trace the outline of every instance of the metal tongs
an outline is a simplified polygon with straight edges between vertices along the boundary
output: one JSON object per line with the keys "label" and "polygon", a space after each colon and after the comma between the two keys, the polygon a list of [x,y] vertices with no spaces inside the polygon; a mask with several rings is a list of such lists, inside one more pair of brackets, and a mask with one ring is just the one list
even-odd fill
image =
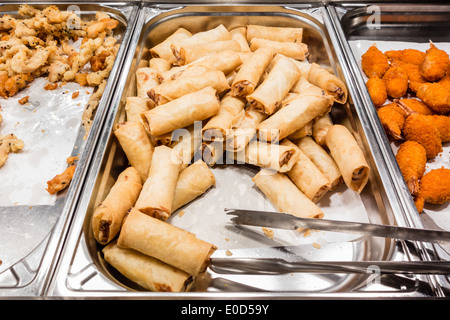
{"label": "metal tongs", "polygon": [[[376,272],[394,274],[450,274],[450,261],[296,261],[292,262],[277,258],[212,258],[211,260],[211,269],[218,273],[253,274],[281,274],[297,272],[351,273],[372,273]],[[230,219],[234,224],[286,229],[293,230],[300,228],[349,233],[388,238],[444,244],[450,244],[450,232],[444,231],[403,227],[366,223],[307,218],[301,218],[286,213],[233,209],[224,209],[228,215],[235,215]]]}

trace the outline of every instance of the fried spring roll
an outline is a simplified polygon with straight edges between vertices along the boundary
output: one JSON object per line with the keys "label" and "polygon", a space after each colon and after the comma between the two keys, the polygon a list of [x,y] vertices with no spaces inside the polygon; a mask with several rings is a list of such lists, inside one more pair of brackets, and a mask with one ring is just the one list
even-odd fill
{"label": "fried spring roll", "polygon": [[204,120],[218,113],[220,109],[220,103],[216,95],[216,90],[210,86],[193,93],[187,94],[164,105],[159,106],[142,114],[144,119],[147,124],[152,135],[160,135],[177,129],[186,127],[192,124],[196,121]]}
{"label": "fried spring roll", "polygon": [[155,70],[160,74],[169,70],[172,68],[172,64],[168,60],[161,58],[151,58],[149,62],[149,67]]}
{"label": "fried spring roll", "polygon": [[359,193],[362,191],[368,181],[370,173],[370,168],[360,147],[354,137],[346,127],[342,125],[334,125],[329,128],[326,140],[327,145],[331,155],[338,165],[343,177],[344,181],[349,188]]}
{"label": "fried spring roll", "polygon": [[249,52],[251,51],[247,40],[247,28],[245,27],[238,27],[231,30],[230,29],[230,34],[232,39],[238,42],[241,48],[240,52]]}
{"label": "fried spring roll", "polygon": [[249,104],[261,112],[271,115],[280,107],[282,101],[295,83],[299,80],[301,73],[293,62],[289,59],[285,57],[279,57],[265,79],[255,90],[255,91],[246,97]]}
{"label": "fried spring roll", "polygon": [[306,196],[316,204],[330,189],[330,182],[315,165],[308,156],[303,153],[294,143],[286,139],[281,142],[281,145],[289,146],[296,149],[296,152],[299,154],[298,159],[292,167],[286,174],[302,192]]}
{"label": "fried spring roll", "polygon": [[265,47],[274,49],[277,53],[290,58],[297,60],[305,60],[308,55],[308,46],[303,43],[299,43],[279,41],[275,41],[261,38],[252,38],[250,41],[250,48],[253,52],[260,48]]}
{"label": "fried spring roll", "polygon": [[219,52],[208,57],[204,59],[192,63],[188,66],[201,66],[211,70],[215,70],[222,71],[226,76],[237,68],[242,64],[241,56],[240,52],[237,52],[229,50],[225,50],[220,52]]}
{"label": "fried spring roll", "polygon": [[200,75],[181,77],[174,80],[167,81],[153,88],[148,92],[148,96],[159,105],[165,104],[169,102],[185,95],[202,89],[208,87],[214,88],[217,92],[219,94],[230,88],[224,73],[220,71],[213,70],[211,71],[206,71]]}
{"label": "fried spring roll", "polygon": [[117,246],[117,241],[113,241],[103,248],[102,252],[106,261],[128,279],[148,290],[155,292],[187,292],[193,283],[193,277],[187,273],[165,263],[157,259],[141,253],[132,249],[121,248]]}
{"label": "fried spring roll", "polygon": [[[202,142],[201,130],[195,128],[195,124],[182,129],[175,130],[172,134],[172,142],[171,146],[177,156],[179,156],[182,162],[181,169],[185,168],[190,164],[192,159],[197,151],[200,147]],[[172,161],[176,161],[179,157],[175,157]]]}
{"label": "fried spring roll", "polygon": [[296,144],[303,153],[308,156],[315,165],[324,175],[328,179],[330,183],[330,190],[334,189],[341,183],[342,179],[342,175],[338,166],[333,158],[329,155],[327,151],[314,141],[312,137],[305,137],[296,142]]}
{"label": "fried spring roll", "polygon": [[159,82],[158,73],[155,69],[151,68],[144,68],[146,67],[137,69],[136,74],[137,97],[149,98],[147,92],[151,89],[159,85],[160,84]]}
{"label": "fried spring roll", "polygon": [[173,149],[166,146],[159,146],[154,149],[154,152],[152,162],[147,180],[145,181],[141,192],[136,202],[135,208],[148,215],[159,219],[166,220],[172,214],[172,204],[176,185],[181,165],[181,160],[177,161],[173,161]]}
{"label": "fried spring roll", "polygon": [[324,214],[320,208],[303,194],[297,187],[285,174],[278,172],[268,172],[268,169],[263,169],[255,175],[252,179],[255,184],[266,196],[272,203],[278,211],[300,217],[313,218],[323,218]]}
{"label": "fried spring roll", "polygon": [[219,140],[217,141],[203,141],[201,144],[201,150],[200,148],[202,159],[210,166],[212,166],[219,162],[223,157],[225,149],[224,146],[225,142]]}
{"label": "fried spring roll", "polygon": [[284,41],[298,43],[302,43],[303,30],[302,28],[280,27],[274,27],[258,25],[247,25],[247,40],[249,41],[254,38],[261,38],[276,41]]}
{"label": "fried spring roll", "polygon": [[231,92],[234,96],[243,97],[253,93],[261,78],[261,77],[274,56],[274,50],[270,48],[260,48],[253,53],[250,59],[247,59],[245,63],[242,64],[233,81],[231,88]]}
{"label": "fried spring roll", "polygon": [[142,181],[147,179],[152,159],[154,148],[142,122],[124,122],[116,125],[114,133],[126,156],[131,165],[139,171]]}
{"label": "fried spring roll", "polygon": [[194,277],[205,271],[209,264],[211,254],[217,249],[214,245],[198,238],[194,234],[165,222],[147,215],[133,208],[126,218],[122,227],[117,243],[119,247],[133,249],[147,255],[155,258],[186,272]]}
{"label": "fried spring roll", "polygon": [[172,64],[176,62],[176,59],[172,51],[171,46],[172,43],[183,39],[191,37],[193,35],[189,31],[183,28],[179,28],[162,42],[152,47],[149,51],[152,57],[157,58],[162,58],[172,63]]}
{"label": "fried spring roll", "polygon": [[125,110],[126,112],[126,120],[130,122],[138,122],[142,121],[141,114],[140,116],[141,113],[149,110],[155,107],[156,105],[152,100],[147,97],[127,97],[126,100]]}
{"label": "fried spring roll", "polygon": [[173,199],[172,210],[174,211],[197,198],[206,192],[210,188],[214,186],[216,182],[215,177],[205,162],[200,159],[182,170],[179,175]]}
{"label": "fried spring roll", "polygon": [[313,120],[312,131],[312,136],[315,141],[321,146],[326,146],[326,136],[330,127],[334,124],[333,123],[329,114],[330,113],[327,113]]}
{"label": "fried spring roll", "polygon": [[92,228],[95,239],[101,244],[104,245],[113,240],[119,232],[124,218],[128,211],[135,203],[142,188],[142,183],[139,171],[133,167],[129,167],[120,173],[120,174],[106,197],[95,210],[92,217]]}
{"label": "fried spring roll", "polygon": [[196,61],[201,58],[226,50],[232,50],[230,51],[240,52],[241,48],[238,42],[234,40],[224,40],[222,41],[215,41],[207,43],[200,44],[196,44],[188,45],[180,47],[180,58],[185,64],[189,64]]}
{"label": "fried spring roll", "polygon": [[312,134],[312,129],[314,120],[308,122],[305,126],[297,130],[293,133],[288,136],[287,138],[290,140],[297,140],[307,136],[311,136]]}

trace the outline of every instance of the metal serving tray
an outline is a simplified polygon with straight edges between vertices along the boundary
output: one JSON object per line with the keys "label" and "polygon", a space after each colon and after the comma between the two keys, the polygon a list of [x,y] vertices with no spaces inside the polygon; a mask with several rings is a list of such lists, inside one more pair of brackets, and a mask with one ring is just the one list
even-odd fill
{"label": "metal serving tray", "polygon": [[[450,6],[446,4],[407,4],[409,5],[391,3],[387,4],[371,3],[341,3],[328,6],[328,11],[348,65],[355,80],[355,85],[360,93],[363,108],[367,115],[384,155],[392,182],[404,210],[403,219],[407,226],[422,228],[450,230],[449,209],[448,205],[426,207],[423,214],[419,214],[417,210],[395,159],[395,144],[390,143],[380,122],[365,85],[365,79],[360,67],[360,56],[356,49],[357,44],[361,42],[383,44],[386,50],[392,42],[392,49],[400,49],[399,45],[405,44],[405,48],[422,48],[428,45],[429,41],[450,44],[449,37]],[[435,259],[450,260],[449,247],[440,245],[420,244],[422,258],[426,260]],[[450,145],[445,143],[442,157],[433,163],[430,162],[426,165],[436,168],[446,164]],[[443,276],[433,279],[439,286],[449,288],[449,277]],[[418,47],[417,44],[424,46]]]}
{"label": "metal serving tray", "polygon": [[[182,26],[194,32],[205,30],[223,23],[226,27],[244,25],[249,23],[276,26],[299,26],[304,28],[304,38],[310,49],[310,60],[329,67],[342,78],[349,80],[325,7],[318,5],[224,5],[206,4],[201,6],[189,5],[147,5],[142,8],[117,89],[111,101],[111,111],[105,121],[93,156],[89,172],[77,206],[73,210],[74,219],[57,269],[45,295],[54,297],[159,299],[258,298],[353,297],[419,297],[435,295],[435,289],[425,277],[376,276],[302,273],[276,276],[242,276],[217,274],[210,270],[201,278],[189,293],[166,293],[148,292],[127,280],[105,262],[99,246],[93,236],[90,222],[93,210],[108,192],[120,172],[128,163],[112,132],[113,125],[124,119],[124,99],[135,94],[135,73],[141,59],[148,59],[148,49]],[[273,240],[266,237],[258,230],[233,226],[224,212],[224,208],[233,208],[273,210],[273,207],[253,185],[250,178],[258,172],[258,168],[246,165],[232,166],[220,163],[212,168],[218,184],[203,196],[173,213],[168,222],[194,233],[199,238],[214,243],[219,249],[213,255],[219,257],[235,256],[254,257],[286,257],[287,249],[291,250],[290,258],[318,260],[336,259],[355,260],[399,260],[418,259],[415,244],[378,238],[371,238],[313,232],[307,237],[276,231]],[[365,116],[355,104],[359,104],[359,98],[353,95],[347,105],[334,105],[333,114],[336,122],[348,123],[357,133],[373,172],[369,183],[360,196],[349,192],[344,186],[326,197],[322,205],[327,218],[362,220],[390,224],[397,224],[396,212],[401,208],[392,189],[383,156]],[[348,81],[351,96],[356,90]]]}
{"label": "metal serving tray", "polygon": [[[108,109],[121,67],[121,62],[126,53],[127,45],[130,40],[139,7],[139,3],[129,2],[103,3],[74,2],[44,2],[28,3],[41,10],[50,5],[55,5],[61,10],[70,10],[76,12],[83,19],[91,19],[95,17],[95,11],[101,11],[106,12],[119,21],[119,26],[115,31],[115,35],[121,45],[102,97],[97,108],[89,135],[84,138],[85,132],[84,128],[81,124],[71,155],[75,156],[79,154],[79,159],[76,172],[70,185],[66,190],[58,194],[53,204],[39,205],[21,205],[0,207],[0,259],[2,263],[0,267],[0,296],[41,296],[56,264],[58,254],[62,247],[72,216],[74,206],[80,194],[83,181],[86,175],[94,145],[104,117],[108,113]],[[20,3],[0,3],[0,14],[16,15]]]}

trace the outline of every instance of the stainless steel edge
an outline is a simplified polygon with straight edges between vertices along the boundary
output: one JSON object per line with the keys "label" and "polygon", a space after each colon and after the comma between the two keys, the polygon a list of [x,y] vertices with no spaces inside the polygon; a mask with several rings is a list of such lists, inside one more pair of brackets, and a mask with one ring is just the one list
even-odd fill
{"label": "stainless steel edge", "polygon": [[[417,228],[424,228],[412,199],[409,195],[408,189],[399,169],[395,156],[390,145],[385,136],[385,132],[376,113],[376,109],[373,105],[362,75],[340,24],[340,20],[335,6],[329,5],[326,10],[330,16],[331,27],[335,33],[338,45],[343,52],[343,62],[349,70],[348,75],[352,80],[351,89],[358,98],[358,103],[360,111],[367,123],[370,127],[376,140],[374,142],[377,146],[378,151],[381,156],[380,161],[385,169],[384,178],[390,189],[388,196],[397,200],[394,202],[399,204],[395,212],[398,223],[401,226]],[[435,255],[431,253],[435,251],[433,244],[418,242],[414,242],[416,250],[424,261],[431,261]],[[442,287],[437,280],[437,276],[428,276],[428,280],[433,287],[437,296],[445,296]]]}

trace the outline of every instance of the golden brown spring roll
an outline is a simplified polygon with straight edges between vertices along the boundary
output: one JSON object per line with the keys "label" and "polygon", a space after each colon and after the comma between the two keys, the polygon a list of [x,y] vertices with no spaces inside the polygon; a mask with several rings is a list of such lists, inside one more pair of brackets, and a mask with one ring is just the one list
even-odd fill
{"label": "golden brown spring roll", "polygon": [[305,91],[292,99],[281,109],[258,125],[257,130],[259,139],[268,142],[274,142],[279,141],[293,133],[306,125],[315,118],[329,112],[333,104],[333,98],[326,94],[322,91],[323,94],[318,94],[314,92]]}
{"label": "golden brown spring roll", "polygon": [[131,249],[121,248],[117,246],[117,241],[113,241],[103,248],[102,252],[106,261],[128,279],[148,290],[155,292],[187,292],[193,283],[193,277],[187,273],[165,263],[159,260]]}
{"label": "golden brown spring roll", "polygon": [[272,59],[275,53],[273,49],[269,48],[260,48],[253,53],[251,58],[246,60],[246,62],[242,64],[233,81],[231,88],[231,93],[235,96],[240,97],[244,97],[250,94],[254,91],[260,80],[262,75]]}
{"label": "golden brown spring roll", "polygon": [[202,141],[202,143],[200,149],[202,159],[210,166],[212,166],[221,161],[223,157],[225,149],[224,146],[225,145],[224,141],[223,141],[217,140],[219,141]]}
{"label": "golden brown spring roll", "polygon": [[345,183],[350,189],[360,193],[364,188],[368,181],[370,173],[370,168],[365,158],[364,154],[353,135],[351,133],[345,126],[336,124],[329,128],[326,139],[326,143],[331,155],[338,165]]}
{"label": "golden brown spring roll", "polygon": [[216,90],[210,86],[193,93],[187,94],[164,105],[159,106],[142,114],[143,117],[147,123],[150,131],[152,135],[160,135],[177,129],[186,127],[192,124],[196,121],[204,120],[218,113],[220,109],[220,103],[216,95]]}
{"label": "golden brown spring roll", "polygon": [[149,110],[155,107],[156,105],[152,100],[147,97],[127,97],[126,100],[125,110],[126,112],[126,120],[130,122],[138,122],[142,121],[141,114],[140,116],[141,113]]}
{"label": "golden brown spring roll", "polygon": [[157,58],[162,58],[172,63],[176,62],[176,59],[172,51],[171,46],[172,42],[174,42],[193,36],[190,32],[183,28],[179,28],[162,42],[152,47],[149,51],[152,57]]}
{"label": "golden brown spring roll", "polygon": [[179,50],[180,58],[185,64],[189,64],[199,59],[225,50],[229,50],[239,52],[241,48],[238,42],[234,40],[224,40],[222,41],[215,41],[206,43],[181,46]]}
{"label": "golden brown spring roll", "polygon": [[297,187],[284,173],[269,171],[267,169],[263,169],[255,175],[252,179],[255,184],[265,195],[272,203],[278,211],[300,217],[311,218],[323,218],[324,214],[320,208],[300,191]]}
{"label": "golden brown spring roll", "polygon": [[188,77],[196,77],[208,71],[211,71],[208,68],[201,65],[189,65],[188,67],[172,75],[172,80],[181,79],[179,78]]}
{"label": "golden brown spring roll", "polygon": [[249,41],[254,38],[261,38],[276,41],[282,41],[298,43],[302,43],[303,30],[302,28],[280,27],[274,27],[258,25],[247,25],[247,40]]}
{"label": "golden brown spring roll", "polygon": [[246,103],[244,99],[239,98],[227,93],[220,101],[221,106],[219,112],[209,120],[206,124],[202,129],[203,139],[208,140],[219,140],[224,141],[226,137],[227,133],[232,127],[236,120],[244,109]]}
{"label": "golden brown spring roll", "polygon": [[144,184],[141,192],[136,202],[135,208],[148,215],[160,219],[165,220],[172,214],[172,204],[176,185],[178,177],[180,171],[181,161],[173,161],[173,149],[166,146],[159,146],[154,149],[152,161],[148,177]]}
{"label": "golden brown spring roll", "polygon": [[142,181],[146,180],[148,175],[152,159],[154,148],[142,122],[124,122],[122,123],[118,123],[115,128],[114,133],[126,156],[131,165],[139,171]]}
{"label": "golden brown spring roll", "polygon": [[237,52],[229,50],[225,50],[220,52],[219,52],[208,57],[204,59],[192,63],[188,66],[202,66],[208,69],[222,71],[226,75],[233,71],[237,68],[242,64],[241,56],[240,52]]}
{"label": "golden brown spring roll", "polygon": [[303,43],[286,42],[280,41],[276,41],[260,38],[252,38],[250,41],[250,47],[253,52],[260,48],[265,47],[274,49],[277,53],[290,58],[297,60],[305,60],[308,55],[308,46]]}
{"label": "golden brown spring roll", "polygon": [[215,177],[206,163],[200,159],[198,160],[181,171],[179,175],[173,199],[172,210],[174,211],[186,204],[192,201],[203,194],[209,189],[214,186],[216,182]]}
{"label": "golden brown spring roll", "polygon": [[312,136],[317,143],[322,146],[326,146],[326,136],[328,132],[328,130],[333,124],[329,113],[327,113],[315,119],[314,119],[312,127]]}
{"label": "golden brown spring roll", "polygon": [[251,105],[261,112],[271,115],[281,106],[281,102],[288,93],[292,87],[298,80],[300,78],[301,74],[295,64],[289,59],[285,57],[279,57],[265,79],[255,90],[255,91],[246,97],[249,104]]}
{"label": "golden brown spring roll", "polygon": [[159,84],[158,72],[157,71],[153,69],[148,67],[149,68],[141,68],[137,69],[136,74],[136,80],[137,96],[140,97],[148,98],[147,92],[151,89]]}
{"label": "golden brown spring roll", "polygon": [[298,149],[294,144],[294,146],[278,144],[272,144],[256,140],[252,140],[246,147],[245,149],[236,153],[236,159],[239,161],[258,166],[262,168],[269,168],[276,171],[283,172],[288,172],[297,161],[299,156]]}
{"label": "golden brown spring roll", "polygon": [[172,64],[168,60],[161,58],[153,58],[149,60],[149,67],[155,70],[160,74],[169,70],[172,68]]}
{"label": "golden brown spring roll", "polygon": [[205,31],[194,34],[188,38],[175,41],[171,44],[171,48],[173,53],[176,58],[178,65],[184,65],[185,63],[181,56],[180,52],[181,48],[185,46],[198,45],[212,42],[216,41],[220,41],[231,40],[231,36],[228,30],[221,24],[215,28]]}
{"label": "golden brown spring roll", "polygon": [[192,76],[180,77],[174,80],[167,81],[153,88],[148,92],[148,96],[159,105],[164,104],[188,94],[202,89],[206,87],[213,87],[217,91],[217,95],[229,89],[229,84],[223,72],[214,70],[204,72],[200,75]]}
{"label": "golden brown spring roll", "polygon": [[174,226],[166,222],[147,215],[133,208],[124,221],[117,243],[119,247],[133,249],[147,255],[155,258],[186,272],[194,277],[205,271],[209,264],[211,254],[217,249],[214,245],[198,238],[193,234],[187,231]]}
{"label": "golden brown spring roll", "polygon": [[241,48],[240,52],[251,52],[250,48],[248,44],[247,37],[246,32],[247,34],[247,28],[245,27],[238,27],[230,30],[230,34],[232,39],[238,42]]}
{"label": "golden brown spring roll", "polygon": [[292,142],[286,139],[285,139],[279,144],[296,148],[296,152],[299,154],[298,159],[292,167],[286,174],[302,192],[306,196],[316,204],[330,189],[330,182],[308,157]]}
{"label": "golden brown spring roll", "polygon": [[101,244],[104,245],[114,239],[119,232],[124,218],[129,209],[134,206],[137,199],[142,188],[142,182],[139,172],[133,167],[129,167],[120,173],[117,179],[106,197],[95,210],[92,217],[92,228],[95,239]]}
{"label": "golden brown spring roll", "polygon": [[342,181],[342,175],[340,171],[338,166],[335,161],[328,152],[315,142],[312,137],[304,137],[295,143],[304,154],[308,156],[315,165],[327,178],[330,182],[330,190],[335,189]]}
{"label": "golden brown spring roll", "polygon": [[[196,128],[195,123],[185,128],[175,130],[172,134],[172,142],[171,146],[175,153],[182,160],[181,169],[186,168],[190,163],[195,154],[199,149],[202,143],[201,128]],[[175,161],[179,158],[174,157],[173,161]]]}
{"label": "golden brown spring roll", "polygon": [[297,140],[307,136],[311,136],[312,134],[313,121],[310,121],[303,127],[297,130],[291,134],[287,137],[290,140]]}

